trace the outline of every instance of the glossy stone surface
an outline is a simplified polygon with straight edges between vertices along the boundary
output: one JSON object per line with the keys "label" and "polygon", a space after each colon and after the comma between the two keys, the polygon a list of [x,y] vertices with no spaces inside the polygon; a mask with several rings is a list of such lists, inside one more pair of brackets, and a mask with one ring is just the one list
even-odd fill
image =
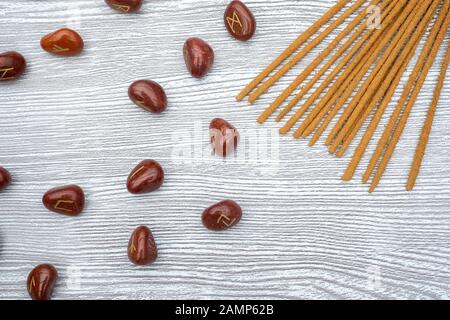
{"label": "glossy stone surface", "polygon": [[243,2],[239,1],[232,1],[228,6],[225,12],[224,17],[225,26],[230,34],[237,39],[242,41],[246,41],[252,38],[256,30],[256,21],[253,14],[250,10]]}
{"label": "glossy stone surface", "polygon": [[11,176],[10,174],[5,168],[1,167],[0,168],[0,191],[1,191],[7,187],[10,184],[11,180]]}
{"label": "glossy stone surface", "polygon": [[51,211],[62,214],[70,216],[75,216],[79,215],[82,211],[84,207],[85,202],[85,198],[83,190],[77,185],[66,185],[68,186],[57,187],[50,190],[45,193],[42,200],[45,207]]}
{"label": "glossy stone surface", "polygon": [[105,0],[106,3],[112,8],[120,12],[125,13],[130,13],[139,11],[143,3],[143,0]]}
{"label": "glossy stone surface", "polygon": [[238,145],[239,141],[239,134],[236,128],[224,119],[216,118],[211,121],[210,126],[210,131],[211,143],[214,153],[221,156],[225,157],[233,153],[236,149]]}
{"label": "glossy stone surface", "polygon": [[193,76],[197,78],[201,78],[205,76],[208,72],[212,66],[214,62],[214,52],[212,48],[206,42],[201,39],[197,38],[191,38],[186,41],[183,49],[185,62],[188,70],[191,74]]}
{"label": "glossy stone surface", "polygon": [[135,104],[148,111],[154,113],[160,113],[164,111],[167,107],[168,102],[167,97],[163,88],[157,83],[153,81],[149,80],[138,80],[132,84],[129,88],[128,93],[130,98]]}
{"label": "glossy stone surface", "polygon": [[216,231],[220,231],[228,229],[232,227],[238,223],[241,219],[242,215],[242,209],[235,201],[231,200],[224,200],[206,209],[203,213],[202,218],[202,222],[205,227],[211,230]]}
{"label": "glossy stone surface", "polygon": [[84,47],[84,43],[82,37],[75,31],[71,29],[67,28],[63,28],[49,34],[45,36],[41,39],[41,47],[46,51],[50,53],[62,56],[72,56],[76,55],[81,52]]}
{"label": "glossy stone surface", "polygon": [[164,181],[164,173],[163,169],[159,163],[153,160],[144,160],[133,169],[128,178],[127,183],[127,188],[130,193],[137,194],[147,193],[152,192],[160,188]]}
{"label": "glossy stone surface", "polygon": [[154,238],[149,228],[145,226],[140,226],[133,232],[130,238],[128,246],[128,257],[131,262],[137,265],[147,265],[154,262],[157,258],[158,255],[157,248]]}
{"label": "glossy stone surface", "polygon": [[10,51],[11,52],[0,53],[0,81],[14,80],[23,74],[26,68],[26,61],[24,57],[18,52]]}
{"label": "glossy stone surface", "polygon": [[35,267],[30,273],[27,280],[27,289],[30,296],[33,300],[50,300],[58,277],[58,273],[55,267],[49,264],[42,264]]}

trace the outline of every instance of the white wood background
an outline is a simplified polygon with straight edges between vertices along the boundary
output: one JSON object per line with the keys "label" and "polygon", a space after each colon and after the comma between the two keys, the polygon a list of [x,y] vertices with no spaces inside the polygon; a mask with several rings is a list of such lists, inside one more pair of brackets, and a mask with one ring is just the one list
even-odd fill
{"label": "white wood background", "polygon": [[[23,53],[29,63],[28,72],[19,81],[0,84],[0,165],[9,169],[15,179],[13,185],[0,195],[0,299],[28,299],[25,281],[29,272],[37,263],[52,262],[60,273],[54,299],[219,299],[228,298],[321,299],[328,298],[425,299],[450,298],[450,81],[447,77],[422,173],[415,191],[407,194],[404,186],[421,125],[431,98],[439,66],[434,66],[412,115],[410,123],[386,175],[376,193],[370,195],[358,179],[347,184],[339,179],[349,159],[334,159],[321,144],[312,149],[288,136],[279,139],[279,161],[266,162],[243,156],[249,146],[240,148],[240,156],[224,160],[209,155],[173,156],[179,146],[208,149],[207,127],[212,117],[224,117],[235,125],[254,148],[257,143],[251,132],[262,134],[279,126],[271,121],[265,126],[256,126],[256,117],[298,71],[312,61],[310,55],[287,77],[255,106],[235,102],[234,96],[263,67],[333,4],[335,0],[246,0],[258,20],[258,30],[253,40],[247,43],[238,42],[227,34],[222,19],[227,0],[147,0],[140,15],[121,15],[113,11],[100,0],[59,1],[1,0],[0,5],[0,51],[16,50]],[[87,195],[86,211],[78,218],[65,217],[47,211],[41,204],[42,194],[49,188],[70,183],[81,184]],[[128,84],[141,77],[156,80],[166,88],[170,103],[168,111],[159,117],[149,114],[134,106],[127,97]],[[160,192],[134,197],[126,191],[125,182],[129,172],[140,160],[154,158],[164,166],[167,180]],[[184,41],[191,36],[203,37],[216,51],[216,63],[210,74],[203,80],[192,79],[186,71],[181,51]],[[236,199],[244,209],[244,218],[237,227],[222,233],[212,233],[201,225],[200,216],[204,208],[224,198]],[[86,47],[82,55],[70,59],[51,56],[39,48],[41,36],[64,26],[76,28],[85,39]],[[150,267],[134,267],[127,259],[126,248],[131,231],[140,224],[146,224],[153,230],[160,252],[159,260]],[[205,134],[186,141],[195,124],[201,125]],[[263,148],[269,144],[263,140],[257,146]]]}

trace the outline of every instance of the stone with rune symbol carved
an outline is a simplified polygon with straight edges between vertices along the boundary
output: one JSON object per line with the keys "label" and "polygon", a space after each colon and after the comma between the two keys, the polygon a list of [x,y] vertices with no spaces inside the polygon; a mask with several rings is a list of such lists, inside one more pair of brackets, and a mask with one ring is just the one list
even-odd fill
{"label": "stone with rune symbol carved", "polygon": [[26,61],[24,57],[18,52],[10,51],[11,52],[0,53],[0,81],[14,80],[18,78],[19,76],[23,74],[26,68]]}
{"label": "stone with rune symbol carved", "polygon": [[45,207],[51,211],[62,214],[70,216],[75,216],[79,215],[82,211],[84,207],[85,202],[85,198],[83,190],[77,185],[69,185],[67,186],[57,187],[50,190],[45,193],[42,200]]}
{"label": "stone with rune symbol carved", "polygon": [[237,224],[240,220],[242,216],[242,209],[235,201],[231,200],[224,200],[206,209],[203,213],[202,218],[202,222],[206,228],[215,231],[219,231],[228,229],[232,227]]}
{"label": "stone with rune symbol carved", "polygon": [[197,78],[201,78],[205,76],[208,72],[212,66],[214,62],[214,52],[210,45],[206,42],[200,38],[192,37],[187,40],[184,45],[183,49],[183,53],[185,61],[187,68],[191,75]]}
{"label": "stone with rune symbol carved", "polygon": [[154,113],[162,113],[167,107],[167,97],[163,88],[157,83],[153,81],[149,80],[137,80],[129,87],[128,94],[131,100],[137,105],[147,111]]}
{"label": "stone with rune symbol carved", "polygon": [[144,160],[133,169],[129,176],[127,180],[127,188],[130,193],[136,194],[140,194],[152,192],[160,188],[164,181],[164,171],[160,164],[154,160]]}
{"label": "stone with rune symbol carved", "polygon": [[225,25],[229,33],[238,40],[245,41],[249,40],[254,34],[256,30],[256,21],[251,11],[245,4],[240,1],[232,1],[227,8],[224,15],[224,19]]}
{"label": "stone with rune symbol carved", "polygon": [[225,157],[229,155],[236,150],[239,142],[240,136],[236,128],[231,124],[225,120],[220,118],[216,118],[211,121],[210,126],[210,133],[211,143],[214,153],[221,156]]}
{"label": "stone with rune symbol carved", "polygon": [[53,54],[63,56],[72,56],[77,54],[82,51],[84,47],[84,43],[82,38],[76,31],[67,28],[63,28],[49,34],[45,36],[41,39],[41,47],[46,51]]}
{"label": "stone with rune symbol carved", "polygon": [[144,0],[105,0],[106,3],[112,8],[120,12],[125,13],[130,13],[139,11],[142,5],[143,1]]}
{"label": "stone with rune symbol carved", "polygon": [[154,262],[157,258],[158,253],[156,244],[152,233],[148,227],[144,226],[140,226],[133,232],[130,238],[128,246],[128,257],[131,262],[137,265],[147,265]]}
{"label": "stone with rune symbol carved", "polygon": [[42,264],[35,267],[30,273],[27,280],[27,289],[30,296],[33,300],[50,300],[58,277],[58,273],[54,266],[47,264]]}

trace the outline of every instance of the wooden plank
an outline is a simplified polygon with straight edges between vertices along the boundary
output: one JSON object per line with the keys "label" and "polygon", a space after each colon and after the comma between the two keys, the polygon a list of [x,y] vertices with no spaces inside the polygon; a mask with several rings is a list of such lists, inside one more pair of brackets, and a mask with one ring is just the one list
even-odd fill
{"label": "wooden plank", "polygon": [[[162,0],[148,3],[139,15],[119,15],[100,1],[41,1],[7,0],[0,3],[0,51],[18,50],[29,60],[28,73],[16,83],[0,83],[0,165],[7,167],[14,176],[14,184],[0,196],[0,299],[27,299],[25,279],[33,266],[44,261],[55,264],[61,275],[55,294],[55,299],[142,299],[351,298],[449,298],[450,268],[450,125],[450,78],[446,81],[421,176],[413,194],[403,190],[417,139],[439,70],[438,63],[433,67],[393,161],[378,191],[371,196],[359,181],[344,183],[338,180],[348,160],[331,158],[321,144],[310,150],[304,141],[295,141],[288,136],[273,140],[263,139],[279,126],[271,122],[262,127],[255,123],[260,112],[313,56],[309,56],[255,106],[235,103],[234,96],[254,75],[336,1],[332,0],[305,1],[287,0],[247,0],[259,22],[255,39],[247,43],[238,42],[228,35],[221,19],[227,1]],[[78,218],[62,217],[49,212],[41,205],[41,196],[49,187],[78,182],[87,192],[87,210]],[[130,171],[141,159],[155,158],[166,168],[167,180],[161,191],[145,196],[132,196],[125,190],[125,180]],[[159,82],[166,88],[170,103],[168,111],[159,117],[149,114],[132,105],[127,96],[127,89],[132,80],[148,77]],[[210,119],[219,116],[230,120],[241,132],[243,139],[238,156],[224,161],[209,154],[207,130]],[[243,206],[244,218],[236,228],[223,233],[211,233],[201,226],[200,215],[204,208],[223,198],[233,198]],[[181,48],[189,36],[200,36],[209,42],[216,51],[216,63],[210,74],[203,80],[192,79],[185,70]],[[86,50],[81,56],[67,59],[52,56],[40,50],[40,36],[63,26],[72,27],[80,31],[86,42]],[[157,264],[144,268],[133,267],[126,258],[126,247],[131,231],[142,223],[152,228],[161,251]],[[268,160],[253,156],[254,147],[261,151],[272,150],[279,156]]]}

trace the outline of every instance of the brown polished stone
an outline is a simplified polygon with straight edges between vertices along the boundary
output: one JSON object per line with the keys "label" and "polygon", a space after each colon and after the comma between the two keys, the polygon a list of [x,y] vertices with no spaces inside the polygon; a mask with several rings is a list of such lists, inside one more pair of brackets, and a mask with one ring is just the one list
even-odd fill
{"label": "brown polished stone", "polygon": [[210,132],[211,142],[213,150],[216,154],[224,157],[229,155],[235,151],[237,147],[239,140],[239,134],[236,128],[228,122],[220,118],[216,118],[211,121],[210,126]]}
{"label": "brown polished stone", "polygon": [[106,3],[112,8],[120,12],[125,13],[130,13],[139,11],[142,5],[143,1],[144,0],[105,0]]}
{"label": "brown polished stone", "polygon": [[128,254],[129,260],[133,263],[137,265],[147,265],[154,262],[157,258],[158,253],[156,244],[153,236],[149,228],[145,226],[140,226],[133,232],[130,238],[128,246]]}
{"label": "brown polished stone", "polygon": [[85,198],[83,190],[77,185],[69,185],[67,186],[57,187],[50,190],[45,193],[42,200],[45,207],[51,211],[62,214],[70,216],[75,216],[79,215],[82,211],[84,207],[85,202]]}
{"label": "brown polished stone", "polygon": [[4,189],[10,184],[11,180],[11,176],[10,174],[5,168],[1,167],[0,168],[0,191]]}
{"label": "brown polished stone", "polygon": [[185,62],[188,70],[193,77],[199,78],[204,77],[208,72],[212,66],[214,61],[214,52],[212,48],[206,42],[201,39],[197,38],[191,38],[186,41],[183,49]]}
{"label": "brown polished stone", "polygon": [[0,54],[0,81],[14,80],[18,78],[19,76],[23,74],[26,68],[26,61],[24,57],[18,52],[11,51]]}
{"label": "brown polished stone", "polygon": [[256,21],[252,13],[246,5],[240,1],[232,1],[228,6],[225,12],[224,17],[225,24],[228,31],[231,35],[237,39],[242,41],[246,41],[250,39],[254,34],[256,30]]}
{"label": "brown polished stone", "polygon": [[30,273],[27,280],[27,289],[30,296],[33,300],[50,300],[58,277],[58,273],[54,266],[47,264],[42,264],[35,267]]}
{"label": "brown polished stone", "polygon": [[144,160],[138,165],[133,170],[130,174],[127,181],[127,188],[130,193],[137,194],[148,193],[156,190],[160,188],[164,181],[164,173],[163,169],[159,163],[153,160]]}
{"label": "brown polished stone", "polygon": [[206,209],[203,213],[202,217],[202,221],[205,227],[211,230],[215,231],[219,231],[227,229],[232,227],[237,224],[240,220],[242,216],[242,210],[240,206],[234,201],[230,200],[224,200]]}
{"label": "brown polished stone", "polygon": [[128,93],[130,98],[135,104],[148,111],[154,113],[160,113],[164,111],[167,107],[167,97],[163,88],[157,83],[153,81],[149,80],[138,80],[132,84],[129,88]]}
{"label": "brown polished stone", "polygon": [[49,34],[45,36],[41,39],[41,47],[46,51],[50,53],[62,56],[72,56],[77,54],[81,52],[84,47],[84,42],[80,35],[75,31],[67,28],[63,28]]}

